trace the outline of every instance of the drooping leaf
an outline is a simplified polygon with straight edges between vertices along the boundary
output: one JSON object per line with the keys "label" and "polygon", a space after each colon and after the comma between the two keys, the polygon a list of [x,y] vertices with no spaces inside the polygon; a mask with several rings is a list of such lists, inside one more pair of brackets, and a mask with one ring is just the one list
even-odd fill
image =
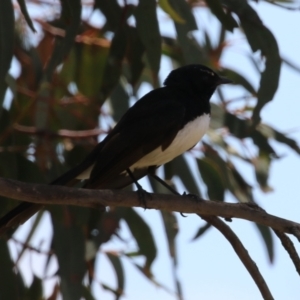
{"label": "drooping leaf", "polygon": [[31,19],[28,13],[26,5],[24,0],[17,0],[19,4],[21,11],[28,25],[34,33],[35,31],[36,33],[36,31],[33,24]]}
{"label": "drooping leaf", "polygon": [[163,36],[162,39],[162,54],[167,56],[171,58],[172,60],[176,61],[179,65],[183,65],[184,64],[184,60],[183,55],[181,48],[176,39],[171,38],[169,37]]}
{"label": "drooping leaf", "polygon": [[270,126],[261,123],[257,128],[257,130],[263,134],[266,138],[269,138],[274,139],[279,142],[285,144],[295,151],[296,153],[300,154],[300,148],[296,141],[290,138],[289,138],[284,134],[276,130]]}
{"label": "drooping leaf", "polygon": [[176,22],[181,23],[185,23],[185,21],[172,7],[169,2],[169,0],[158,0],[158,3],[161,8]]}
{"label": "drooping leaf", "polygon": [[122,69],[122,63],[124,56],[125,58],[127,43],[127,26],[123,26],[117,30],[112,40],[111,45],[105,67],[104,72],[105,75],[102,81],[101,87],[100,88],[99,103],[100,107],[118,84]]}
{"label": "drooping leaf", "polygon": [[223,75],[226,77],[231,79],[236,85],[238,84],[242,86],[250,93],[255,96],[257,93],[253,86],[245,77],[233,70],[224,68],[222,71],[222,75]]}
{"label": "drooping leaf", "polygon": [[14,265],[9,252],[8,246],[5,239],[1,238],[0,241],[0,266],[1,264],[0,273],[0,299],[2,300],[21,299],[23,295],[25,288],[24,284],[22,280],[19,275],[15,273],[13,269]]}
{"label": "drooping leaf", "polygon": [[216,163],[212,160],[204,157],[205,158],[198,159],[197,162],[201,176],[204,182],[207,187],[207,192],[210,200],[220,201],[224,201],[225,191],[225,185],[224,180],[220,174],[221,170]]}
{"label": "drooping leaf", "polygon": [[141,40],[136,28],[130,27],[128,27],[128,42],[126,55],[127,61],[128,59],[130,74],[128,80],[133,87],[135,86],[141,75],[145,65],[143,58],[145,51],[145,47],[142,41]]}
{"label": "drooping leaf", "polygon": [[175,240],[178,233],[178,224],[177,219],[174,213],[173,212],[161,211],[161,215],[163,222],[165,231],[167,238],[169,249],[169,254],[173,259],[175,267],[177,264],[177,258],[176,245]]}
{"label": "drooping leaf", "polygon": [[107,29],[112,31],[116,31],[116,30],[120,25],[121,8],[116,0],[95,0],[94,5],[94,9],[95,9],[99,8],[106,18],[108,24]]}
{"label": "drooping leaf", "polygon": [[250,6],[246,0],[236,1],[225,0],[224,2],[228,7],[231,10],[238,15],[242,27],[253,52],[260,50],[262,55],[266,58],[264,71],[261,74],[260,86],[257,95],[258,101],[253,113],[252,117],[254,124],[258,124],[260,120],[260,112],[265,104],[272,100],[277,89],[280,75],[281,63],[277,41],[271,31],[265,26],[263,24],[256,11]]}
{"label": "drooping leaf", "polygon": [[34,276],[33,281],[31,285],[27,290],[25,294],[24,299],[36,300],[40,300],[43,299],[43,291],[42,280],[36,276]]}
{"label": "drooping leaf", "polygon": [[[96,300],[92,294],[92,293],[91,289],[86,286],[83,286],[83,296],[85,300]],[[50,300],[49,298],[48,300]]]}
{"label": "drooping leaf", "polygon": [[125,112],[128,110],[129,106],[129,96],[127,92],[125,90],[122,84],[119,82],[115,89],[113,91],[110,97],[110,102],[112,106],[113,111],[112,115],[115,121],[118,122]]}
{"label": "drooping leaf", "polygon": [[157,76],[159,69],[160,65],[161,51],[161,38],[159,30],[156,9],[156,0],[140,0],[138,5],[135,11],[136,25],[140,38],[145,47],[147,56],[151,69],[153,73],[153,77],[155,85],[157,85]]}
{"label": "drooping leaf", "polygon": [[190,168],[187,163],[183,156],[181,155],[176,158],[167,164],[173,169],[173,174],[179,176],[184,185],[187,189],[187,193],[195,194],[200,196],[201,198],[201,191],[198,186],[196,182],[195,178],[191,172]]}
{"label": "drooping leaf", "polygon": [[11,0],[2,0],[0,3],[0,46],[1,44],[0,51],[0,115],[1,117],[2,106],[4,99],[5,94],[7,87],[6,80],[6,76],[10,66],[13,55],[14,35],[14,15],[13,8]]}
{"label": "drooping leaf", "polygon": [[225,13],[220,1],[218,0],[206,0],[206,2],[208,6],[212,12],[218,19],[223,25],[226,29],[232,32],[234,28],[238,27],[238,25],[234,18],[232,16],[230,12]]}
{"label": "drooping leaf", "polygon": [[195,40],[189,33],[194,30],[198,29],[195,18],[188,3],[184,0],[169,0],[170,4],[177,13],[186,21],[182,24],[175,22],[174,23],[176,29],[178,42],[182,50],[184,61],[185,64],[198,63],[204,63],[205,59],[204,54],[198,43]]}
{"label": "drooping leaf", "polygon": [[[85,260],[85,240],[83,230],[79,224],[82,221],[77,217],[81,216],[76,212],[77,209],[66,207],[63,209],[57,208],[53,208],[52,212],[53,234],[53,246],[58,261],[59,269],[58,273],[61,279],[60,287],[63,299],[72,300],[81,299],[83,293],[82,280],[86,271]],[[84,210],[81,215],[85,212]]]}
{"label": "drooping leaf", "polygon": [[252,188],[245,180],[238,171],[230,160],[224,160],[219,154],[216,150],[206,143],[204,143],[204,153],[205,157],[210,159],[210,160],[214,161],[215,165],[217,165],[220,170],[219,176],[220,175],[224,183],[224,187],[230,191],[236,198],[236,199],[242,203],[247,203],[253,201]]}
{"label": "drooping leaf", "polygon": [[81,0],[68,0],[60,2],[62,3],[61,19],[65,22],[66,26],[66,30],[65,37],[62,39],[57,38],[53,52],[45,70],[46,81],[51,81],[52,76],[55,69],[63,60],[69,53],[73,45],[81,20]]}
{"label": "drooping leaf", "polygon": [[260,233],[264,243],[265,244],[269,259],[271,263],[274,261],[274,243],[272,233],[270,228],[262,225],[256,224],[255,224]]}
{"label": "drooping leaf", "polygon": [[150,268],[157,254],[157,250],[153,235],[150,227],[140,216],[134,209],[130,208],[118,208],[121,217],[124,219],[137,243],[138,247],[138,254],[146,256],[146,261],[143,268],[146,273],[151,273]]}
{"label": "drooping leaf", "polygon": [[114,253],[110,252],[106,252],[106,254],[108,258],[112,264],[116,274],[117,278],[117,287],[118,285],[116,292],[117,292],[116,297],[115,299],[117,300],[123,295],[124,287],[125,280],[123,267],[120,258]]}
{"label": "drooping leaf", "polygon": [[192,239],[192,241],[193,241],[200,237],[205,233],[207,232],[207,230],[211,228],[211,224],[207,223],[206,224],[202,226],[198,229],[196,233]]}
{"label": "drooping leaf", "polygon": [[272,191],[272,189],[268,184],[269,171],[271,159],[269,155],[263,151],[260,150],[259,153],[258,157],[255,158],[253,163],[255,168],[255,173],[257,181],[259,184],[262,191],[267,192]]}

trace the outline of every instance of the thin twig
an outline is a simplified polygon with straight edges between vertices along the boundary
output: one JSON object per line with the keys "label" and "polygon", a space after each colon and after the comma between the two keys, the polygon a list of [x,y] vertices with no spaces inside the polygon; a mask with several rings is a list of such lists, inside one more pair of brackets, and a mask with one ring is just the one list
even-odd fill
{"label": "thin twig", "polygon": [[289,238],[287,235],[280,231],[276,230],[274,230],[275,233],[279,239],[280,239],[283,246],[288,253],[299,275],[300,275],[300,259],[297,253],[293,243]]}
{"label": "thin twig", "polygon": [[79,139],[93,137],[107,132],[102,130],[98,128],[94,129],[77,131],[69,130],[65,129],[59,130],[55,132],[48,130],[40,130],[35,127],[30,126],[26,126],[18,124],[15,124],[13,127],[15,130],[20,132],[33,135],[37,135],[51,137],[70,138]]}
{"label": "thin twig", "polygon": [[198,215],[200,217],[220,231],[229,242],[240,259],[246,268],[256,284],[265,300],[270,300],[274,299],[268,287],[257,266],[253,260],[252,260],[247,251],[235,233],[231,229],[230,227],[217,217],[213,216],[206,216]]}

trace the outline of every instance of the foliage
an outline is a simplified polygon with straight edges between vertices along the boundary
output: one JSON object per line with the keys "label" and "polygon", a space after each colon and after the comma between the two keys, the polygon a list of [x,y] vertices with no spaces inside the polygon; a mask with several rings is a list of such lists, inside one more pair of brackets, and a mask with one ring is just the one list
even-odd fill
{"label": "foliage", "polygon": [[[295,141],[260,121],[260,111],[273,97],[278,87],[281,64],[281,60],[276,40],[270,29],[265,26],[255,11],[246,0],[214,0],[198,1],[172,0],[139,0],[136,5],[114,0],[107,1],[99,0],[92,2],[76,0],[64,0],[51,2],[18,0],[18,4],[9,0],[1,0],[0,5],[0,95],[1,102],[0,113],[0,176],[31,182],[48,182],[73,166],[90,151],[97,142],[120,117],[133,100],[144,82],[156,87],[162,84],[158,75],[162,57],[171,61],[174,67],[192,63],[202,63],[233,79],[240,92],[240,99],[245,99],[239,107],[232,106],[234,99],[226,99],[219,90],[219,102],[212,104],[212,117],[211,128],[207,138],[192,151],[199,174],[195,177],[184,157],[180,157],[164,166],[165,179],[172,183],[175,177],[180,179],[187,192],[201,194],[206,186],[206,197],[211,200],[224,201],[226,192],[230,192],[239,202],[255,202],[251,187],[236,167],[233,158],[238,158],[251,166],[261,189],[266,192],[272,188],[268,186],[269,166],[278,156],[269,141],[275,140],[288,146],[300,155],[300,149]],[[151,269],[152,264],[157,255],[157,244],[150,225],[133,209],[113,208],[100,219],[97,210],[63,207],[49,208],[53,229],[51,248],[48,253],[48,269],[51,258],[55,255],[59,266],[56,276],[60,277],[60,284],[53,287],[52,300],[61,292],[64,299],[95,299],[90,289],[95,282],[95,265],[102,245],[116,236],[122,240],[119,230],[120,222],[125,222],[136,242],[135,249],[117,252],[109,251],[105,252],[116,274],[117,287],[101,282],[102,287],[112,292],[118,300],[124,292],[126,275],[122,260],[127,257],[149,280],[163,288],[163,284],[157,283]],[[260,81],[259,87],[255,88],[243,75],[222,66],[221,56],[229,46],[225,33],[238,29],[243,33],[253,52],[259,51],[260,57],[248,55],[255,64]],[[9,285],[0,280],[0,299],[42,299],[42,279],[35,276],[30,286],[26,286],[17,268],[12,270],[14,263],[11,259],[6,242],[0,239],[1,277],[9,278]],[[198,28],[194,11],[207,6],[220,23],[219,37],[216,44],[203,28]],[[174,213],[161,212],[171,258],[176,268],[177,255],[175,239],[178,229],[178,222]],[[177,39],[162,35],[159,30],[158,9],[163,10],[174,22]],[[272,237],[268,228],[258,226],[272,261],[273,257]],[[41,217],[41,213],[24,242],[18,260],[25,251],[33,251],[28,245]],[[18,62],[20,74],[14,77],[8,73],[12,56]],[[257,154],[245,154],[243,143],[251,139],[257,150]],[[16,204],[9,199],[1,199],[1,214],[6,212]],[[47,11],[47,18],[43,13],[33,19],[29,7]],[[203,31],[205,38],[200,42],[190,33],[196,30]],[[175,278],[178,298],[182,297],[179,278]],[[201,236],[210,226],[200,228],[195,238]],[[137,264],[135,257],[145,257],[145,264]],[[154,191],[162,192],[161,187],[150,181]],[[234,148],[228,137],[232,137],[239,146]],[[12,92],[11,98],[6,92],[7,88]],[[98,130],[99,122],[104,129]]]}

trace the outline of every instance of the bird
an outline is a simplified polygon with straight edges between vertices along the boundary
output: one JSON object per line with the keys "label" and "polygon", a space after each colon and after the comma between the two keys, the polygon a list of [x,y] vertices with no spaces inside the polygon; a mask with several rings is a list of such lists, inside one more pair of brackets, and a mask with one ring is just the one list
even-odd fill
{"label": "bird", "polygon": [[[96,145],[83,161],[50,183],[52,185],[73,186],[77,183],[83,181],[83,188],[96,189],[120,189],[138,180],[162,165],[172,160],[195,146],[201,139],[209,128],[210,116],[210,99],[218,86],[224,84],[233,83],[230,79],[221,76],[211,69],[203,65],[197,64],[191,64],[172,70],[165,80],[162,87],[150,91],[128,109],[116,125],[101,142]],[[42,205],[23,202],[10,211],[0,219],[0,235],[23,223],[35,213],[44,207]]]}

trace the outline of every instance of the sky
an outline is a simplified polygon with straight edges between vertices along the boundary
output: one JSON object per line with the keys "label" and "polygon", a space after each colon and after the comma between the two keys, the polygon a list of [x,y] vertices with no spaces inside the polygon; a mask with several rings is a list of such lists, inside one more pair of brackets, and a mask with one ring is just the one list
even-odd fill
{"label": "sky", "polygon": [[[201,238],[191,242],[196,230],[205,223],[192,214],[184,218],[177,214],[180,231],[176,240],[179,260],[176,272],[182,284],[184,300],[204,299],[208,300],[223,299],[241,299],[245,300],[262,299],[259,290],[227,241],[217,230],[211,229]],[[269,183],[275,191],[266,194],[259,190],[250,167],[238,163],[238,167],[245,176],[248,182],[254,186],[254,196],[257,201],[267,212],[300,223],[299,210],[299,181],[300,157],[287,147],[274,142],[275,149],[282,158],[272,164]],[[235,219],[229,225],[239,237],[262,273],[275,299],[284,300],[298,300],[300,293],[300,279],[288,255],[274,235],[275,251],[275,259],[272,265],[269,261],[265,248],[255,226],[251,222]],[[261,114],[263,122],[268,124],[292,137],[300,144],[300,121],[299,117],[300,105],[299,97],[300,93],[299,74],[283,63],[279,88],[272,102],[265,106]],[[300,67],[299,51],[300,37],[295,29],[300,27],[299,11],[288,11],[263,2],[256,3],[252,2],[253,6],[257,11],[266,26],[270,28],[278,41],[282,57],[288,58]],[[158,257],[154,262],[152,271],[157,282],[164,284],[170,291],[175,291],[172,270],[172,263],[169,257],[167,244],[160,214],[152,210],[136,209],[149,224],[158,243]],[[126,274],[125,299],[162,300],[176,299],[174,295],[156,286],[140,274],[125,257],[123,261]],[[223,65],[241,72],[257,87],[259,78],[245,57],[245,53],[251,53],[250,48],[241,40],[242,36],[237,29],[233,34],[229,33],[227,39],[239,45],[238,49],[229,47],[222,59]],[[29,283],[32,276],[25,271],[31,268],[38,274],[42,275],[44,260],[36,254],[32,253],[24,256],[21,262],[21,267]],[[100,255],[97,276],[101,281],[114,285],[115,277],[109,262],[104,255]],[[212,32],[218,27],[218,21],[203,8],[196,13],[198,25],[204,26]],[[160,24],[161,31],[170,36],[175,36],[174,25],[161,11],[160,13],[164,20]],[[94,290],[97,299],[115,299],[112,294],[95,285]],[[165,78],[170,71],[172,66],[168,60],[162,59],[160,78]],[[121,245],[115,237],[101,249],[102,251],[120,249]],[[38,245],[44,234],[43,227],[36,234],[33,243]],[[130,240],[130,234],[124,222],[122,228],[122,236]],[[235,93],[234,88],[225,86],[224,91],[228,98]],[[15,235],[20,237],[28,230],[29,226],[25,224]],[[45,287],[48,296],[54,281],[49,279]],[[292,238],[298,252],[300,253],[299,242]],[[56,263],[53,259],[50,273],[56,269]],[[147,92],[150,87],[145,86],[140,95]],[[195,32],[197,38],[202,39],[201,33]],[[213,95],[213,101],[217,101],[217,96]],[[47,250],[47,242],[42,246]],[[46,225],[48,216],[43,221]],[[228,202],[232,200],[228,195]]]}

